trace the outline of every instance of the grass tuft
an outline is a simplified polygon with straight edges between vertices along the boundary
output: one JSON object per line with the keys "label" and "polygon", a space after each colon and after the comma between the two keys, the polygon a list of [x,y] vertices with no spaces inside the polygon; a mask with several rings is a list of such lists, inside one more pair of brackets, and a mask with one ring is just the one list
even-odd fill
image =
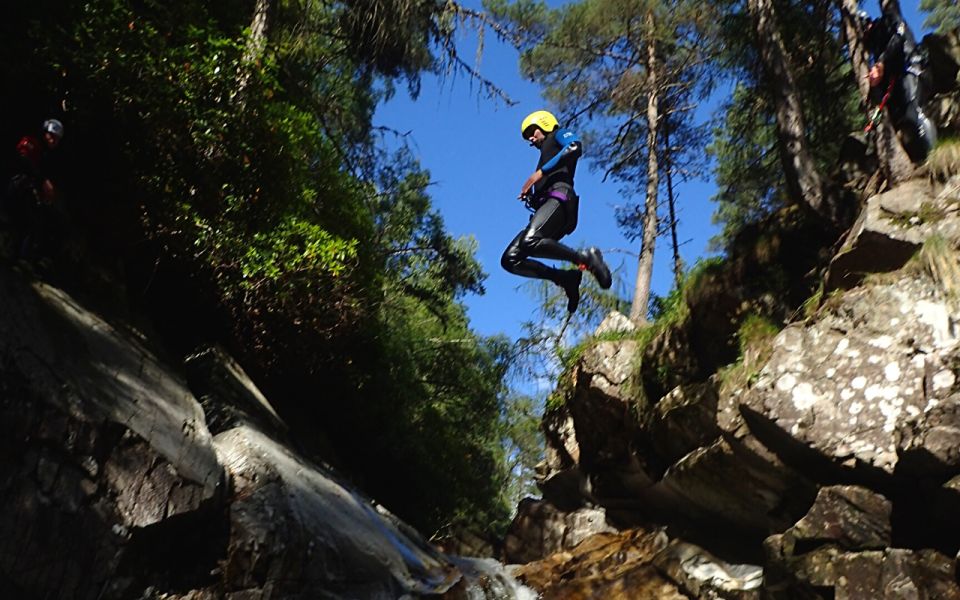
{"label": "grass tuft", "polygon": [[960,139],[956,138],[950,138],[941,141],[932,151],[926,160],[925,165],[925,170],[932,180],[936,181],[945,182],[953,176],[960,175]]}

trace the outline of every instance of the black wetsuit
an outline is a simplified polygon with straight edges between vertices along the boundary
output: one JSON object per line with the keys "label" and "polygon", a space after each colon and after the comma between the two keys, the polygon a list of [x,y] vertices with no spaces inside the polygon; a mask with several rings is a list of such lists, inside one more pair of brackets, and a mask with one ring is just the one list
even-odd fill
{"label": "black wetsuit", "polygon": [[583,262],[583,256],[577,251],[558,242],[563,236],[573,232],[576,227],[579,200],[574,191],[573,185],[577,161],[582,153],[582,145],[576,134],[570,130],[558,129],[546,135],[540,147],[541,152],[537,167],[544,175],[534,189],[531,205],[535,211],[528,224],[511,242],[502,255],[501,266],[510,273],[527,277],[546,279],[560,284],[568,271],[549,267],[529,257],[563,260],[575,264]]}
{"label": "black wetsuit", "polygon": [[886,14],[874,21],[866,37],[866,46],[876,62],[884,64],[883,79],[870,91],[877,106],[889,89],[890,95],[886,105],[894,125],[904,134],[904,146],[913,161],[923,160],[936,142],[936,128],[922,110],[926,86],[922,84],[923,66],[921,57],[916,51],[916,41],[909,28],[892,14]]}

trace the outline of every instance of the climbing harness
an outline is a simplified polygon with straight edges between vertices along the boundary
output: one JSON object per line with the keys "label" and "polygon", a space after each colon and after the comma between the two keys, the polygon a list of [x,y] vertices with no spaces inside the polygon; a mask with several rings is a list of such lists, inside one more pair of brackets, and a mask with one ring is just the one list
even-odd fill
{"label": "climbing harness", "polygon": [[880,102],[874,110],[870,117],[866,126],[863,132],[869,132],[875,128],[879,124],[882,114],[882,112],[885,107],[893,89],[896,79],[891,76],[887,89]]}

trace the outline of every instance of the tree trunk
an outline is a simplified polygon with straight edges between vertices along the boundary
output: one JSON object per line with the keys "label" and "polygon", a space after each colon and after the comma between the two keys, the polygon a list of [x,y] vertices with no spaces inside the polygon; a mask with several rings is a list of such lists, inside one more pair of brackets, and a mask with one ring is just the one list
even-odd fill
{"label": "tree trunk", "polygon": [[805,127],[799,90],[796,85],[788,60],[786,51],[776,23],[775,11],[771,0],[748,0],[748,8],[754,22],[758,47],[775,104],[780,153],[789,195],[794,202],[806,205],[832,222],[835,218],[825,196],[821,177],[809,150],[805,134]]}
{"label": "tree trunk", "polygon": [[670,129],[671,115],[668,111],[664,118],[664,152],[666,183],[668,197],[669,225],[673,255],[675,286],[678,290],[682,284],[684,266],[679,251],[679,246],[677,232],[677,223],[674,190],[672,179],[672,164],[671,160],[672,152],[670,146]]}
{"label": "tree trunk", "polygon": [[[658,160],[657,137],[659,90],[656,55],[656,46],[653,35],[649,35],[647,42],[646,68],[647,72],[647,147],[648,151],[647,184],[643,233],[633,300],[629,317],[634,323],[646,324],[652,276],[654,253],[658,227],[657,217],[658,189]],[[653,15],[649,12],[646,19],[647,32],[652,32],[654,28]]]}
{"label": "tree trunk", "polygon": [[271,0],[256,0],[253,16],[250,27],[250,33],[247,40],[237,82],[237,97],[241,107],[244,102],[244,93],[249,84],[253,68],[261,60],[267,44],[267,34],[271,4]]}
{"label": "tree trunk", "polygon": [[[869,69],[869,58],[862,42],[862,32],[856,15],[859,9],[857,0],[841,0],[839,8],[841,13],[845,38],[854,74],[865,112],[870,113],[871,103],[869,98],[870,88],[867,76]],[[874,142],[881,169],[888,182],[892,184],[909,178],[913,174],[914,168],[912,162],[900,143],[888,115],[883,115],[877,127]]]}

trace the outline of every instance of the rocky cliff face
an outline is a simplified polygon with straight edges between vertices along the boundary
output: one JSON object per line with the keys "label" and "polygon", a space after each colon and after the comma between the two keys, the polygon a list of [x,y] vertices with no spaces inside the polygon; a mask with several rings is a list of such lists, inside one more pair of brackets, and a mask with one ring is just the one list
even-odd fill
{"label": "rocky cliff face", "polygon": [[229,357],[213,348],[189,358],[185,367],[164,360],[147,339],[125,322],[106,320],[63,291],[0,267],[0,440],[0,589],[5,599],[212,599],[324,598],[345,600],[410,597],[482,598],[517,586],[491,565],[446,556],[425,542],[417,533],[324,467],[299,454],[287,441],[284,426],[255,386]]}
{"label": "rocky cliff face", "polygon": [[[661,396],[651,395],[642,363],[649,355],[633,340],[597,342],[572,370],[565,405],[545,419],[549,458],[540,471],[545,504],[606,515],[595,527],[615,527],[620,533],[599,533],[576,546],[558,541],[555,526],[545,536],[525,524],[550,510],[532,503],[515,522],[505,548],[543,549],[539,562],[528,563],[519,572],[549,598],[960,598],[956,558],[960,545],[960,288],[960,176],[942,184],[919,180],[870,199],[825,274],[825,291],[808,304],[808,317],[796,316],[757,353],[747,352],[739,364],[698,379],[687,365],[704,361],[680,343],[674,348],[688,377]],[[670,348],[671,340],[714,325],[692,321],[704,307],[691,307],[689,319],[660,334],[648,347]],[[550,522],[570,527],[561,514],[550,514]],[[507,560],[529,561],[529,554],[514,553]],[[615,586],[610,572],[623,572]],[[533,536],[540,544],[519,541]]]}

